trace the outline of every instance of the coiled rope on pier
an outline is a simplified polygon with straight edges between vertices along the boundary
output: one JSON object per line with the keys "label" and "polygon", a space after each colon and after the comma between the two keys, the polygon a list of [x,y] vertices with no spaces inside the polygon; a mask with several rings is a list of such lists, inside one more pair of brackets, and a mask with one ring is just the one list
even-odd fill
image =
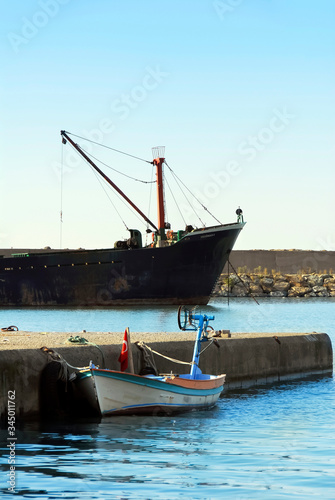
{"label": "coiled rope on pier", "polygon": [[100,351],[102,356],[104,368],[105,366],[105,361],[104,354],[101,348],[96,344],[89,341],[83,337],[81,337],[77,335],[78,336],[70,336],[67,340],[68,342],[75,343],[83,345],[90,345],[95,347]]}

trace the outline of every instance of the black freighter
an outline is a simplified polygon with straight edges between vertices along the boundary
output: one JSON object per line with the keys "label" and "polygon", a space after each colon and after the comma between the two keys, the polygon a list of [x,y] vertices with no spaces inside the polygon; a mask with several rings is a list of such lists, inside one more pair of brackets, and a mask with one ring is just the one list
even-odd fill
{"label": "black freighter", "polygon": [[142,246],[141,233],[137,230],[130,230],[130,238],[125,241],[116,241],[114,248],[90,250],[51,250],[40,252],[29,252],[0,258],[0,306],[99,306],[153,304],[207,304],[216,281],[220,275],[244,223],[240,213],[237,222],[196,229],[188,226],[185,231],[173,232],[165,221],[163,181],[162,171],[164,158],[161,151],[157,150],[157,156],[152,163],[156,166],[158,218],[157,226],[147,218],[135,204],[112,182],[72,140],[65,131],[61,131],[63,142],[68,141],[144,219],[153,229],[153,242],[147,246]]}

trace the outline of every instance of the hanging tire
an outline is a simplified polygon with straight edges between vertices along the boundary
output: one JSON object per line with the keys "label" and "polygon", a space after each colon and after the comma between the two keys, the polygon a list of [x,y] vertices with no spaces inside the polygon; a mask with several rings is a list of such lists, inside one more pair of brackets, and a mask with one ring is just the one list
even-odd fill
{"label": "hanging tire", "polygon": [[65,383],[60,381],[59,377],[61,365],[58,361],[52,361],[46,365],[41,374],[40,389],[40,405],[42,417],[48,419],[58,417],[64,414],[65,408],[62,408],[62,393],[65,394]]}

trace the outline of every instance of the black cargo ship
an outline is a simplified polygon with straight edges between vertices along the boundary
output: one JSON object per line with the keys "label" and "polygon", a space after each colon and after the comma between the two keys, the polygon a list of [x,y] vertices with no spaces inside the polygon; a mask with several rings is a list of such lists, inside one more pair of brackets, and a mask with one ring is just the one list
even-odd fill
{"label": "black cargo ship", "polygon": [[230,224],[223,224],[197,229],[187,226],[185,231],[173,232],[165,221],[162,170],[165,158],[158,156],[152,161],[156,167],[156,175],[158,199],[158,225],[153,224],[95,164],[69,136],[67,132],[61,131],[63,142],[69,142],[104,178],[113,188],[117,190],[146,221],[152,228],[152,244],[143,247],[141,233],[137,230],[130,230],[130,239],[116,242],[114,248],[90,250],[52,250],[41,252],[26,252],[0,258],[0,306],[99,306],[153,304],[207,304],[217,279],[220,275],[244,223],[240,210],[238,210],[238,221]]}

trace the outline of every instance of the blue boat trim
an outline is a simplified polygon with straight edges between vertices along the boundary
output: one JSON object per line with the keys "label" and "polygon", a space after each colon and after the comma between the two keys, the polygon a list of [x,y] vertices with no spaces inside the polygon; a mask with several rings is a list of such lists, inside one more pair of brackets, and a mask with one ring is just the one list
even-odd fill
{"label": "blue boat trim", "polygon": [[156,380],[152,378],[148,378],[139,376],[135,376],[130,374],[118,372],[112,372],[100,370],[93,370],[92,372],[94,376],[98,376],[105,377],[122,381],[149,387],[169,392],[186,395],[201,396],[205,396],[217,394],[222,392],[223,388],[223,383],[218,387],[211,389],[195,389],[182,387],[173,385],[160,380]]}
{"label": "blue boat trim", "polygon": [[[141,409],[139,408],[147,409],[151,409],[149,408],[155,409],[159,407],[170,409],[176,409],[181,408],[179,409],[196,408],[204,408],[204,407],[208,408],[208,405],[203,403],[195,404],[180,404],[160,403],[155,404],[143,404],[124,406],[120,408],[116,408],[108,410],[101,413],[104,415],[110,413],[117,412],[130,411],[133,409]],[[213,406],[215,405],[214,401],[212,405]]]}
{"label": "blue boat trim", "polygon": [[91,377],[92,375],[90,371],[86,371],[88,372],[77,372],[76,375],[78,380],[83,380],[83,379]]}

